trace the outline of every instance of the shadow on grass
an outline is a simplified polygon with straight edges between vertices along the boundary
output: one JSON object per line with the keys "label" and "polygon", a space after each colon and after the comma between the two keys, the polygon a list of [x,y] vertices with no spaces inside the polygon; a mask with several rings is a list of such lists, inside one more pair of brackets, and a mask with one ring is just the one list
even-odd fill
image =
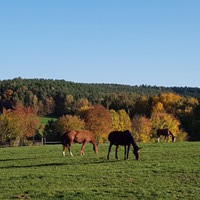
{"label": "shadow on grass", "polygon": [[[45,167],[62,166],[71,166],[80,165],[78,166],[83,165],[92,165],[101,164],[110,163],[125,162],[122,160],[107,160],[106,158],[102,159],[101,157],[101,160],[90,160],[77,163],[78,162],[63,163],[65,162],[60,163],[54,162],[50,163],[46,163],[33,165],[16,165],[6,166],[0,167],[0,169],[4,169],[21,168],[28,168],[41,167]],[[33,157],[32,159],[34,159]]]}
{"label": "shadow on grass", "polygon": [[28,157],[30,158],[14,158],[4,159],[0,159],[0,162],[13,161],[17,161],[28,160],[32,160],[36,158],[32,158]]}

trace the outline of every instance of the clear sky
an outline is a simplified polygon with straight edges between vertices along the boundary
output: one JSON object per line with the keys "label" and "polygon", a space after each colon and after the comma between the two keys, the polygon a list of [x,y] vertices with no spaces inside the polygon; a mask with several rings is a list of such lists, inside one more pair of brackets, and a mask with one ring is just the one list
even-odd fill
{"label": "clear sky", "polygon": [[139,85],[144,84],[162,86],[185,86],[200,87],[200,0],[0,0],[0,80],[11,79],[15,77],[28,78],[38,78],[63,79],[67,81],[90,83],[115,83],[133,85]]}

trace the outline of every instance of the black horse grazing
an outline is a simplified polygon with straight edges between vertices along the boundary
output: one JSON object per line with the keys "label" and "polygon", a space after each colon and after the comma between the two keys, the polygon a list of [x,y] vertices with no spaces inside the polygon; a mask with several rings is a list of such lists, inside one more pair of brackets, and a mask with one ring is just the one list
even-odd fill
{"label": "black horse grazing", "polygon": [[[110,144],[108,152],[107,159],[109,159],[109,155],[110,155],[111,148],[113,144],[116,145],[116,151],[115,158],[118,159],[118,154],[117,156],[119,145],[125,146],[124,147],[124,160],[128,159],[129,152],[130,148],[130,145],[132,145],[134,149],[133,152],[137,160],[141,159],[140,158],[140,149],[136,143],[133,136],[129,130],[125,130],[127,131],[114,131],[109,134],[108,139],[110,142]],[[126,147],[126,146],[128,146],[127,150]]]}
{"label": "black horse grazing", "polygon": [[175,137],[172,133],[168,128],[164,129],[158,129],[157,132],[158,142],[160,142],[160,137],[162,134],[165,138],[165,141],[167,137],[168,139],[171,134],[172,138],[172,142],[175,142]]}

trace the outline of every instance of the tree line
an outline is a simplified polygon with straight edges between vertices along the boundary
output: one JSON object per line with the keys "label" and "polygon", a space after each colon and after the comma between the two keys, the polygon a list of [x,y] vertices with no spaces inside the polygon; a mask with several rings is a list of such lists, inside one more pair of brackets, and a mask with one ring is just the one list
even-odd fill
{"label": "tree line", "polygon": [[[13,115],[22,117],[22,113],[31,115],[35,117],[31,124],[35,124],[34,133],[21,138],[21,141],[31,135],[32,136],[39,133],[43,134],[48,138],[57,138],[64,130],[68,130],[73,128],[80,129],[88,129],[94,132],[99,141],[105,141],[109,130],[123,130],[128,129],[132,131],[138,141],[150,141],[154,140],[157,128],[170,128],[173,133],[177,136],[179,140],[200,140],[200,106],[199,102],[200,92],[200,88],[180,88],[176,87],[170,88],[151,86],[132,86],[112,84],[85,84],[69,82],[62,80],[28,79],[15,78],[11,80],[6,80],[0,81],[0,110],[1,114],[0,123],[0,128],[5,126],[2,118],[9,115]],[[45,127],[41,127],[36,119],[38,115],[41,116],[55,116],[59,119],[56,121],[50,121]],[[1,132],[1,140],[6,141]],[[23,134],[27,134],[25,129]]]}

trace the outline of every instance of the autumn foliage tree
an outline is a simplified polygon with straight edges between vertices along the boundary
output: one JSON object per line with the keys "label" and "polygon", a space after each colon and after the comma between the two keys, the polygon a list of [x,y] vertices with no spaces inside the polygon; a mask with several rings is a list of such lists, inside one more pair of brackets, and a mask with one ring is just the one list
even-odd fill
{"label": "autumn foliage tree", "polygon": [[109,133],[112,129],[112,122],[109,110],[104,107],[105,106],[99,105],[95,105],[86,111],[84,114],[85,125],[86,129],[91,131],[95,136],[98,142],[101,142],[106,141]]}
{"label": "autumn foliage tree", "polygon": [[44,135],[47,140],[56,140],[56,141],[60,140],[63,133],[67,131],[76,130],[83,130],[85,125],[84,121],[79,118],[81,117],[69,115],[65,115],[61,117],[56,121],[54,120],[47,121],[49,122],[45,125],[44,131]]}
{"label": "autumn foliage tree", "polygon": [[125,110],[120,110],[116,111],[114,110],[110,110],[110,113],[112,121],[112,126],[113,130],[119,131],[130,130],[131,128],[131,121],[129,116],[126,112]]}
{"label": "autumn foliage tree", "polygon": [[185,140],[187,137],[187,133],[182,130],[179,129],[180,123],[181,122],[177,119],[171,114],[169,114],[164,111],[162,111],[158,112],[154,111],[151,116],[151,118],[150,120],[152,124],[152,129],[151,134],[152,138],[154,138],[156,137],[156,133],[157,129],[169,128],[170,130],[177,139],[178,137],[178,140]]}
{"label": "autumn foliage tree", "polygon": [[61,117],[57,120],[56,125],[58,132],[62,134],[63,133],[67,131],[76,130],[83,130],[85,126],[85,122],[77,116],[67,115],[65,115]]}
{"label": "autumn foliage tree", "polygon": [[127,112],[126,114],[126,111],[122,109],[118,111],[119,117],[119,130],[123,131],[126,130],[130,130],[131,128],[131,121],[129,116]]}
{"label": "autumn foliage tree", "polygon": [[116,131],[120,130],[119,126],[120,122],[120,118],[118,112],[112,109],[111,108],[110,113],[112,121],[112,128],[115,132]]}
{"label": "autumn foliage tree", "polygon": [[30,138],[34,137],[34,136],[39,129],[40,125],[40,122],[38,117],[31,111],[30,107],[26,107],[21,103],[17,104],[17,105],[14,110],[4,110],[0,118],[1,139],[1,143],[3,143],[7,142],[12,145],[22,145],[26,144],[27,139]]}
{"label": "autumn foliage tree", "polygon": [[16,139],[17,139],[19,130],[18,131],[19,127],[17,118],[13,116],[13,114],[11,110],[8,110],[4,109],[2,114],[0,116],[0,144],[3,145],[7,143],[11,144],[12,145],[14,144]]}
{"label": "autumn foliage tree", "polygon": [[149,119],[143,116],[136,115],[136,117],[135,115],[132,121],[132,131],[134,135],[136,140],[142,142],[149,142],[151,139],[151,131],[152,125]]}
{"label": "autumn foliage tree", "polygon": [[164,109],[169,113],[175,114],[176,112],[176,108],[179,106],[182,99],[183,98],[179,95],[172,93],[162,93],[158,96],[155,96],[153,101],[154,105],[160,103],[162,103]]}
{"label": "autumn foliage tree", "polygon": [[40,125],[40,121],[38,117],[32,111],[30,107],[23,107],[25,106],[21,103],[19,103],[15,108],[13,111],[13,113],[14,117],[18,119],[19,123],[20,131],[19,129],[18,136],[20,137],[20,141],[23,143],[27,138],[35,137],[34,136],[39,129]]}

